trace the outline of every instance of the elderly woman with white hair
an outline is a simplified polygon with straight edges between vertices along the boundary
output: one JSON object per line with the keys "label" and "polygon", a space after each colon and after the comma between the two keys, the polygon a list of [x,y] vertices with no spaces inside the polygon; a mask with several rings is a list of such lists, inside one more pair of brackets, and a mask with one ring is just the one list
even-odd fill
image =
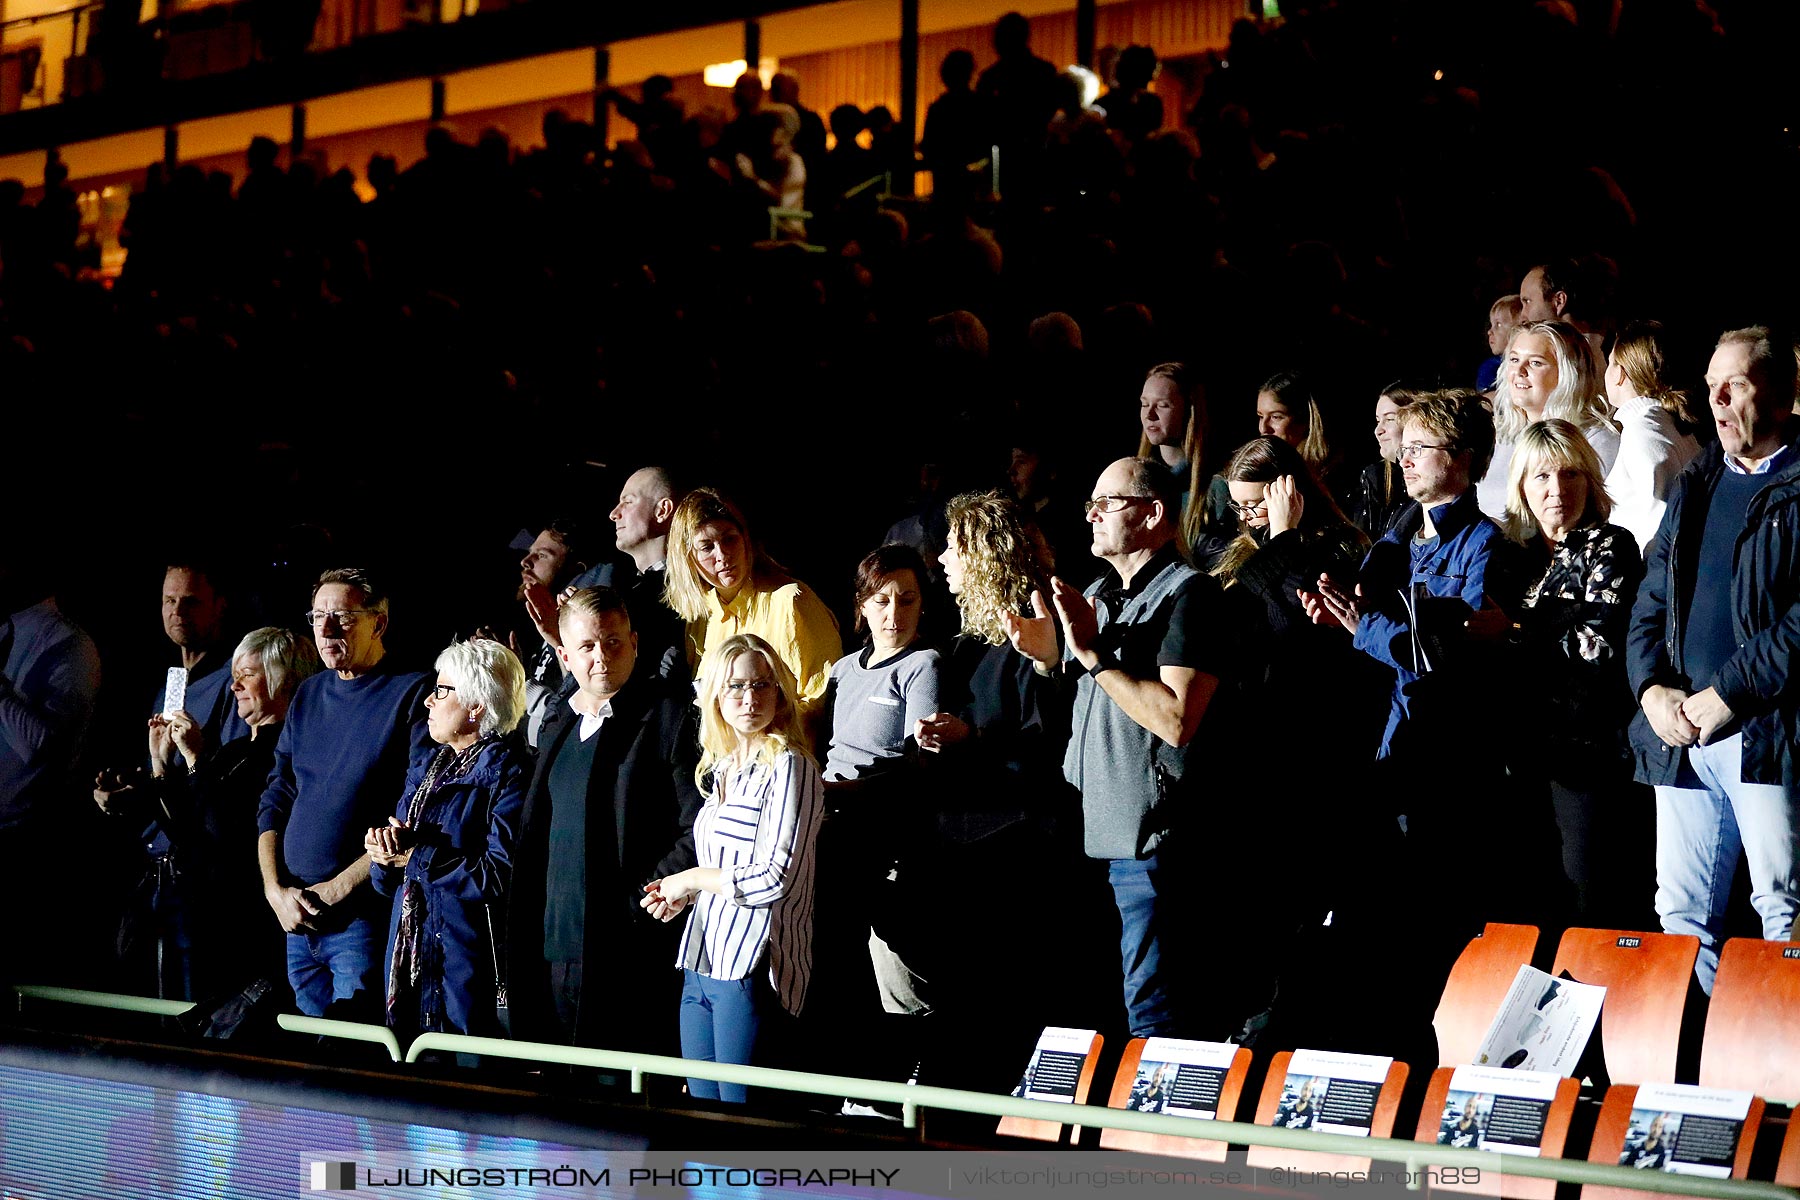
{"label": "elderly woman with white hair", "polygon": [[1496,444],[1492,463],[1476,487],[1479,509],[1503,526],[1507,520],[1510,462],[1516,445],[1527,427],[1547,419],[1561,419],[1576,427],[1599,458],[1603,477],[1612,467],[1620,448],[1620,429],[1611,416],[1605,396],[1601,365],[1586,338],[1572,326],[1560,321],[1543,321],[1517,327],[1505,351],[1496,387],[1493,410]]}
{"label": "elderly woman with white hair", "polygon": [[386,828],[371,828],[363,841],[372,861],[372,883],[377,892],[395,897],[387,947],[387,1024],[405,1035],[436,1031],[493,1036],[502,1032],[495,1010],[504,979],[495,931],[505,924],[492,910],[510,892],[514,849],[531,772],[529,752],[514,732],[525,712],[525,670],[515,654],[498,642],[482,639],[450,644],[436,659],[437,683],[426,700],[430,736],[437,745],[414,759],[395,814]]}
{"label": "elderly woman with white hair", "polygon": [[[313,640],[275,626],[247,633],[232,654],[230,690],[239,716],[249,727],[250,735],[205,748],[198,726],[185,714],[151,717],[149,731],[150,770],[104,771],[97,780],[93,798],[105,814],[139,824],[144,843],[155,848],[120,932],[119,947],[131,971],[139,958],[161,962],[156,994],[196,1000],[242,984],[259,973],[279,980],[285,972],[276,925],[266,904],[256,902],[262,893],[260,876],[246,847],[254,842],[256,809],[273,765],[276,745],[296,686],[321,668]],[[186,770],[175,769],[178,755]]]}

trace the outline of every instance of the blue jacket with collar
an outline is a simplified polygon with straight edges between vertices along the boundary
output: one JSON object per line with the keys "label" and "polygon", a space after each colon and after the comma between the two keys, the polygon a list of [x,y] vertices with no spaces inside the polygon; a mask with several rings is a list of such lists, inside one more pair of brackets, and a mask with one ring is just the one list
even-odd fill
{"label": "blue jacket with collar", "polygon": [[[1674,482],[1660,528],[1647,554],[1646,575],[1633,610],[1627,641],[1627,665],[1633,692],[1640,700],[1650,685],[1665,685],[1695,693],[1711,685],[1739,720],[1743,734],[1741,776],[1745,782],[1798,786],[1795,749],[1800,689],[1794,682],[1800,659],[1800,417],[1789,419],[1785,454],[1767,474],[1767,482],[1753,498],[1737,540],[1729,583],[1736,649],[1710,680],[1689,680],[1683,667],[1684,624],[1697,585],[1696,568],[1713,488],[1726,469],[1723,448],[1713,443]],[[1691,775],[1684,753],[1659,740],[1640,706],[1628,732],[1637,763],[1637,778],[1647,784],[1677,786],[1680,778]]]}
{"label": "blue jacket with collar", "polygon": [[[425,803],[416,825],[418,841],[404,870],[372,865],[371,881],[378,894],[396,898],[407,881],[417,881],[424,889],[425,909],[417,1032],[440,1031],[496,1037],[494,947],[490,938],[489,905],[497,910],[512,891],[513,858],[533,762],[518,734],[489,742],[464,774],[441,783]],[[404,821],[412,795],[440,747],[435,744],[414,756],[394,814]],[[392,964],[402,906],[393,903],[385,963]],[[504,935],[504,912],[493,912],[492,930]],[[401,1009],[403,1020],[413,1015]]]}
{"label": "blue jacket with collar", "polygon": [[[1427,555],[1415,557],[1411,544],[1423,523],[1423,509],[1415,502],[1402,511],[1365,559],[1358,580],[1363,592],[1362,613],[1354,639],[1356,647],[1396,671],[1390,711],[1378,757],[1385,758],[1404,748],[1417,723],[1421,699],[1427,697],[1437,716],[1454,720],[1466,730],[1473,713],[1438,711],[1438,705],[1455,702],[1442,685],[1468,673],[1453,668],[1447,681],[1442,662],[1429,675],[1420,669],[1424,659],[1436,656],[1433,641],[1459,640],[1461,629],[1431,630],[1431,637],[1416,638],[1408,602],[1410,592],[1432,597],[1459,599],[1478,611],[1490,594],[1490,568],[1506,539],[1500,528],[1480,512],[1473,487],[1456,499],[1433,510],[1437,541]],[[1475,698],[1476,688],[1457,689],[1456,697]]]}

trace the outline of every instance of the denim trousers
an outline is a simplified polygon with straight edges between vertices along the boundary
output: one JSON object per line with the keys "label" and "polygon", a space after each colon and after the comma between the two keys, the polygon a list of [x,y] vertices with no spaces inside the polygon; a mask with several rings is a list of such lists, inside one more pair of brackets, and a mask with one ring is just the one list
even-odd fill
{"label": "denim trousers", "polygon": [[[682,1057],[699,1061],[751,1065],[768,1006],[777,1002],[763,979],[767,969],[762,962],[741,980],[718,980],[685,968],[680,1013],[680,1040]],[[748,1088],[743,1084],[688,1078],[689,1094],[696,1098],[742,1104],[748,1100]]]}
{"label": "denim trousers", "polygon": [[1689,747],[1687,754],[1700,788],[1656,786],[1656,907],[1664,932],[1698,936],[1701,947],[1695,970],[1700,986],[1710,996],[1717,967],[1726,913],[1741,849],[1749,864],[1752,903],[1760,918],[1765,939],[1788,940],[1800,903],[1794,801],[1783,785],[1746,783],[1741,780],[1742,733],[1709,745]]}
{"label": "denim trousers", "polygon": [[1193,913],[1182,913],[1176,900],[1177,874],[1153,854],[1145,858],[1108,860],[1108,874],[1121,920],[1121,953],[1124,1001],[1131,1037],[1171,1036],[1178,1032],[1180,1025],[1178,973],[1184,968],[1180,953],[1170,945],[1172,930],[1181,919],[1193,919]]}
{"label": "denim trousers", "polygon": [[340,931],[318,934],[294,933],[287,935],[287,973],[301,1014],[321,1017],[334,1001],[347,1001],[361,991],[365,1002],[373,1005],[372,1011],[380,1012],[385,1000],[385,931],[378,929],[369,917],[355,917]]}

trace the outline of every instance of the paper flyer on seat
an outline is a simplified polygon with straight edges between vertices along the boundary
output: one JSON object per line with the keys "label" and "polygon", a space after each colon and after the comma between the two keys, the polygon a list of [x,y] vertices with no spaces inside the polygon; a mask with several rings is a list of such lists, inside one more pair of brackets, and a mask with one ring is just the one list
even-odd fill
{"label": "paper flyer on seat", "polygon": [[1015,1097],[1073,1104],[1085,1059],[1093,1044],[1096,1031],[1047,1026],[1041,1035],[1023,1076],[1011,1094]]}
{"label": "paper flyer on seat", "polygon": [[1730,1178],[1752,1099],[1752,1093],[1688,1085],[1658,1084],[1641,1086],[1635,1096],[1619,1161],[1620,1165],[1646,1170],[1721,1178]]}
{"label": "paper flyer on seat", "polygon": [[1380,1093],[1394,1059],[1388,1057],[1296,1050],[1291,1057],[1272,1126],[1360,1136],[1369,1135]]}
{"label": "paper flyer on seat", "polygon": [[1549,1073],[1464,1065],[1454,1069],[1440,1119],[1437,1142],[1441,1145],[1533,1157],[1540,1156],[1546,1120],[1562,1077]]}
{"label": "paper flyer on seat", "polygon": [[1221,1089],[1238,1049],[1233,1044],[1152,1037],[1145,1043],[1126,1105],[1129,1110],[1209,1120],[1217,1117]]}
{"label": "paper flyer on seat", "polygon": [[1476,1052],[1475,1065],[1547,1072],[1559,1076],[1573,1075],[1599,1017],[1607,989],[1557,977],[1523,964]]}

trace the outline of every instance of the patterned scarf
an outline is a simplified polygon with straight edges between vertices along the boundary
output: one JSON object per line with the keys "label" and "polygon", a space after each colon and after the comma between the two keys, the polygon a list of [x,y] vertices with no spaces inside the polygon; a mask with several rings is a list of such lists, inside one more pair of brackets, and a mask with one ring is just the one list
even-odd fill
{"label": "patterned scarf", "polygon": [[[423,947],[423,928],[426,915],[425,893],[422,884],[409,876],[404,883],[400,898],[400,919],[388,972],[386,1015],[388,1025],[394,1028],[401,996],[416,993],[422,969]],[[437,751],[409,801],[405,822],[408,828],[416,831],[428,800],[440,785],[465,773],[493,736],[485,735],[459,754],[446,745]]]}

